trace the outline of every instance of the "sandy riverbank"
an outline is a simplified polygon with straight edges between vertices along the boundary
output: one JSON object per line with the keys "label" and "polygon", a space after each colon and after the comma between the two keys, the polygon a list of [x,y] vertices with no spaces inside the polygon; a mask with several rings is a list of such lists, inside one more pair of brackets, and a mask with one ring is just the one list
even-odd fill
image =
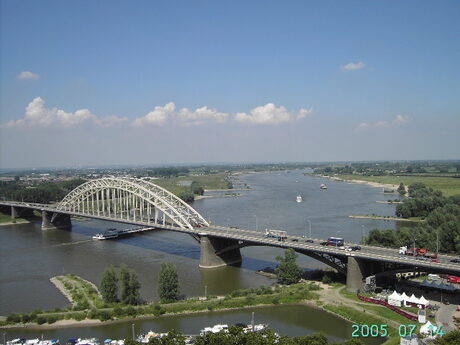
{"label": "sandy riverbank", "polygon": [[[64,286],[64,284],[56,277],[52,277],[51,279],[50,277],[50,282],[63,294],[72,305],[74,304],[74,302],[71,295],[69,294]],[[63,321],[65,321],[64,319]]]}
{"label": "sandy riverbank", "polygon": [[30,221],[25,219],[21,219],[21,220],[10,221],[8,222],[0,223],[0,226],[13,225],[24,224],[31,223]]}
{"label": "sandy riverbank", "polygon": [[392,184],[387,184],[369,181],[361,180],[354,180],[344,179],[339,177],[333,176],[321,176],[319,177],[329,178],[333,180],[347,182],[361,184],[365,184],[376,188],[380,188],[396,190],[400,186]]}

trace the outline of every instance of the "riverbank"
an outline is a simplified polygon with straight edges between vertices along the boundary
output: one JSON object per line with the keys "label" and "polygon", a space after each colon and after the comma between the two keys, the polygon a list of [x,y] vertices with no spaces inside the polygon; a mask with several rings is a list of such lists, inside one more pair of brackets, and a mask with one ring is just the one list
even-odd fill
{"label": "riverbank", "polygon": [[349,218],[362,219],[370,219],[381,220],[390,221],[411,222],[424,222],[425,220],[417,217],[405,218],[396,217],[388,216],[368,215],[350,215]]}
{"label": "riverbank", "polygon": [[341,177],[335,176],[321,175],[309,174],[309,176],[325,178],[328,178],[332,180],[351,183],[363,184],[368,185],[372,187],[378,188],[382,188],[388,190],[394,190],[396,191],[399,186],[398,184],[384,183],[375,181],[363,180],[358,179]]}
{"label": "riverbank", "polygon": [[120,304],[108,305],[100,305],[88,302],[89,306],[85,309],[78,308],[85,296],[82,296],[81,290],[77,290],[64,281],[63,289],[69,293],[73,304],[77,303],[77,307],[56,311],[26,313],[22,314],[12,314],[8,316],[6,321],[1,324],[0,328],[11,329],[21,328],[42,329],[53,329],[53,327],[63,327],[86,326],[88,321],[93,325],[98,320],[97,324],[105,324],[116,321],[121,322],[146,318],[153,318],[164,315],[185,315],[200,312],[208,312],[220,310],[236,310],[263,306],[284,305],[294,304],[307,300],[315,300],[319,298],[317,292],[321,287],[316,283],[311,282],[294,284],[289,286],[263,286],[256,288],[240,290],[236,290],[225,296],[196,297],[167,304],[152,303],[135,306],[128,306]]}

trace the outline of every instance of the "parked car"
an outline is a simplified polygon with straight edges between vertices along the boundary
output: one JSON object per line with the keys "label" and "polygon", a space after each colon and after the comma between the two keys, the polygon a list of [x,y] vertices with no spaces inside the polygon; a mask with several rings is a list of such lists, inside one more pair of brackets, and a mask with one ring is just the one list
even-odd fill
{"label": "parked car", "polygon": [[327,241],[324,241],[319,244],[325,246],[329,243]]}
{"label": "parked car", "polygon": [[460,263],[460,259],[456,259],[458,258],[450,260],[450,262],[455,263]]}
{"label": "parked car", "polygon": [[314,243],[314,241],[310,239],[306,239],[305,242],[310,243]]}
{"label": "parked car", "polygon": [[348,247],[353,251],[356,251],[361,250],[361,246],[357,245],[355,246]]}
{"label": "parked car", "polygon": [[300,240],[296,238],[292,238],[291,241],[296,242],[298,242]]}

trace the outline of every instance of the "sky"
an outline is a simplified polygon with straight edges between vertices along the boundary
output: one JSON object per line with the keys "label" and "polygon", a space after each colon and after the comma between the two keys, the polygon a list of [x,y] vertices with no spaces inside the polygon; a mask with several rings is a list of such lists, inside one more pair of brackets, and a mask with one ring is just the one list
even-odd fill
{"label": "sky", "polygon": [[460,1],[327,1],[107,1],[30,1],[0,0],[0,168],[73,167],[92,165],[201,163],[453,159],[460,159]]}

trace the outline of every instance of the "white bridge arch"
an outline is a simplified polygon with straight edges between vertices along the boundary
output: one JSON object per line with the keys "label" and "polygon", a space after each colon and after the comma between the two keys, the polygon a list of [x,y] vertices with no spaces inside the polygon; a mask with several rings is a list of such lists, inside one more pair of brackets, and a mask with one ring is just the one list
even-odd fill
{"label": "white bridge arch", "polygon": [[193,229],[197,227],[209,226],[208,222],[194,209],[184,201],[165,189],[151,182],[147,179],[106,177],[89,181],[80,185],[65,196],[63,200],[58,204],[57,210],[78,213],[86,215],[107,217],[116,220],[123,220],[156,224],[168,224],[185,229]]}

